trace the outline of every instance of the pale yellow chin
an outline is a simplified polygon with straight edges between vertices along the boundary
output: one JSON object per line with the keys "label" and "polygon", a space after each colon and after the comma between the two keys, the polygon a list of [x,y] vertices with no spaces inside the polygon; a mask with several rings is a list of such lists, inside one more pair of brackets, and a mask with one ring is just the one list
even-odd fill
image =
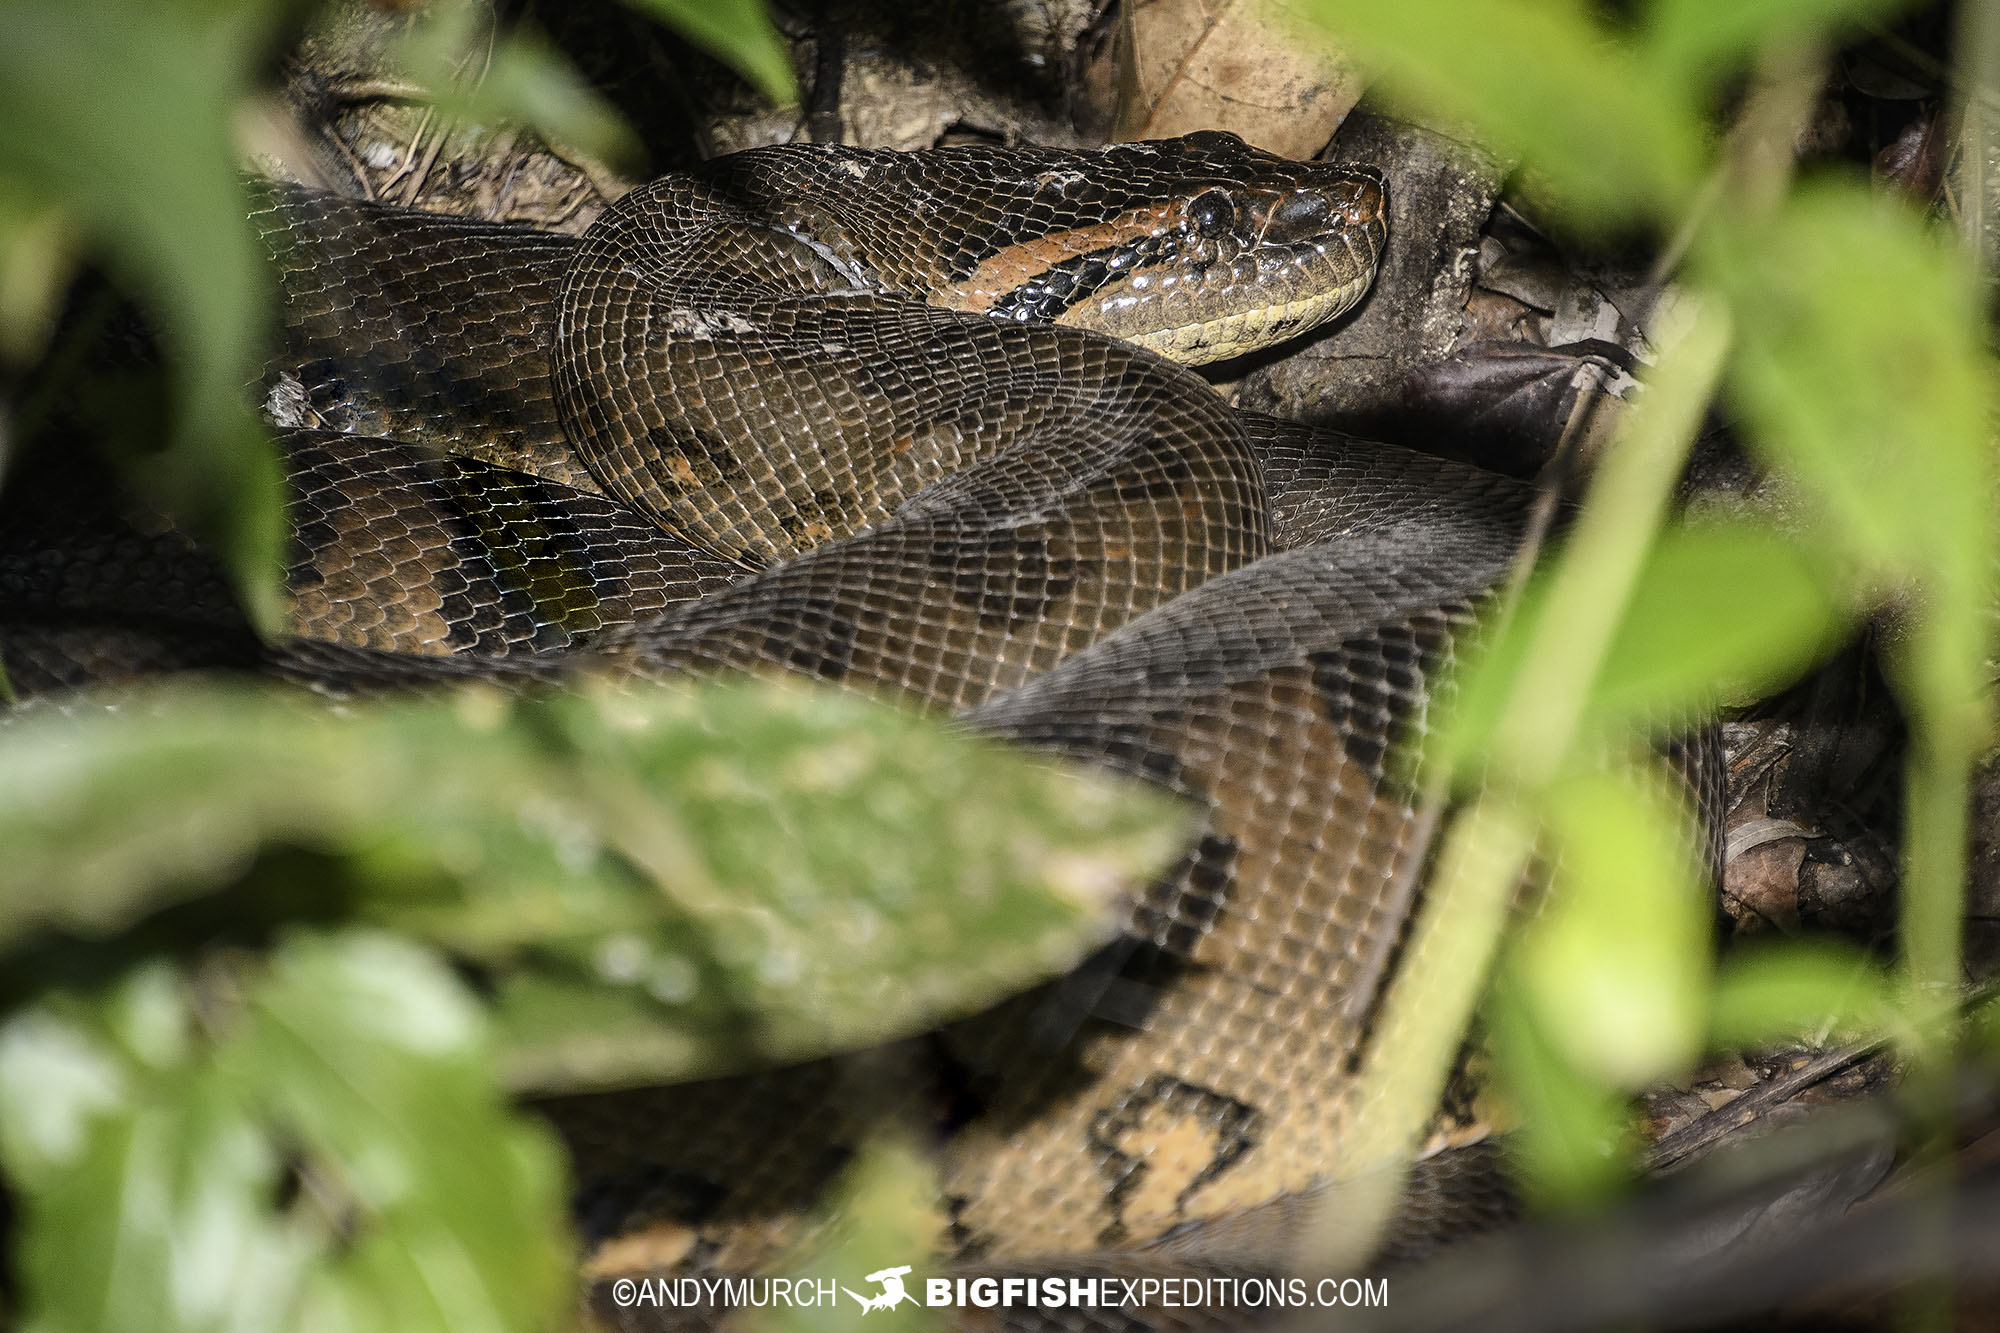
{"label": "pale yellow chin", "polygon": [[1294,300],[1164,328],[1141,326],[1128,318],[1135,311],[1110,309],[1093,302],[1080,303],[1056,319],[1056,323],[1089,329],[1132,342],[1182,364],[1197,365],[1230,359],[1263,349],[1316,328],[1351,309],[1365,292],[1373,273],[1339,286]]}

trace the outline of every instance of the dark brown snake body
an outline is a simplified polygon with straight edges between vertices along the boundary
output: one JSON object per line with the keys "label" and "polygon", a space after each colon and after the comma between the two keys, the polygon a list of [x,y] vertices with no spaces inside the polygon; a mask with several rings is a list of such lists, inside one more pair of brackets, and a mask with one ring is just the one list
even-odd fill
{"label": "dark brown snake body", "polygon": [[[1202,379],[1113,331],[1199,361],[1305,329],[1359,299],[1384,242],[1381,181],[1363,172],[1285,162],[1207,135],[1089,153],[974,148],[908,155],[803,147],[740,155],[628,195],[582,240],[280,192],[258,219],[277,252],[286,300],[285,344],[268,389],[294,478],[293,671],[310,675],[360,649],[388,676],[413,654],[511,655],[656,675],[734,669],[800,673],[954,714],[987,733],[1150,779],[1190,798],[1207,816],[1184,862],[1130,905],[1126,942],[1071,978],[902,1052],[924,1070],[896,1094],[907,1123],[946,1128],[941,1245],[985,1262],[1147,1250],[1191,1261],[1272,1267],[1344,1124],[1370,1006],[1387,984],[1409,907],[1391,889],[1416,850],[1403,762],[1428,725],[1436,682],[1511,559],[1526,517],[1525,488],[1475,469],[1230,411]],[[597,1272],[758,1270],[794,1234],[882,1104],[851,1097],[839,1061],[680,1088],[567,1099],[550,1108],[577,1143]],[[23,525],[0,555],[0,594],[19,606],[112,605],[86,561],[44,588]],[[65,624],[12,611],[0,642],[17,679],[64,681]],[[199,602],[154,535],[138,563]],[[382,437],[441,443],[449,458]]]}

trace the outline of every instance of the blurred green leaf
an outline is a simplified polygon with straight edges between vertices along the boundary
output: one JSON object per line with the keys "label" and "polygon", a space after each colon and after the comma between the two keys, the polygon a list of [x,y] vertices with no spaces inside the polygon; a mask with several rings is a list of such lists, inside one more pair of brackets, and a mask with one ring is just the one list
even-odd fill
{"label": "blurred green leaf", "polygon": [[92,1124],[84,1152],[55,1187],[28,1200],[29,1223],[20,1251],[33,1327],[44,1330],[218,1330],[265,1325],[284,1305],[304,1258],[298,1235],[270,1222],[268,1202],[278,1188],[279,1158],[273,1147],[210,1078],[195,1077]]}
{"label": "blurred green leaf", "polygon": [[783,106],[798,102],[798,90],[787,52],[770,20],[764,0],[626,0],[627,4],[658,19],[735,68],[773,102]]}
{"label": "blurred green leaf", "polygon": [[251,3],[222,8],[84,0],[63,4],[0,0],[0,181],[17,197],[61,201],[99,251],[150,301],[178,392],[177,419],[157,423],[157,440],[127,464],[188,528],[209,540],[232,572],[254,622],[269,630],[279,625],[280,490],[276,460],[243,400],[260,360],[268,291],[232,149],[231,120],[279,6]]}
{"label": "blurred green leaf", "polygon": [[489,70],[473,94],[469,110],[475,118],[523,123],[559,144],[573,147],[593,156],[627,163],[640,157],[636,138],[608,101],[587,84],[557,51],[532,33],[511,34],[495,51]]}
{"label": "blurred green leaf", "polygon": [[[1820,540],[1849,570],[1859,595],[1898,601],[1903,632],[1888,645],[1886,672],[1912,723],[1903,836],[1901,936],[1913,1013],[1934,1008],[1939,993],[1959,985],[1970,766],[1989,728],[1995,501],[1990,425],[1995,405],[1979,283],[1969,257],[1895,202],[1871,198],[1858,187],[1818,184],[1801,190],[1769,221],[1715,229],[1699,257],[1742,314],[1742,350],[1731,385],[1757,445],[1794,476],[1821,510]],[[1905,1031],[1918,1057],[1949,1049],[1944,1026],[1918,1023]]]}
{"label": "blurred green leaf", "polygon": [[[939,1183],[935,1164],[902,1139],[885,1133],[866,1145],[846,1172],[824,1213],[830,1224],[803,1253],[790,1256],[779,1268],[809,1281],[831,1280],[842,1288],[842,1299],[833,1307],[773,1306],[749,1323],[759,1333],[885,1333],[928,1333],[946,1326],[924,1303],[923,1280],[943,1268],[931,1248],[941,1231],[937,1209]],[[882,1290],[868,1274],[908,1265],[911,1271],[901,1276],[911,1300],[884,1310],[863,1310],[859,1298],[878,1298]]]}
{"label": "blurred green leaf", "polygon": [[1556,1046],[1538,1008],[1527,997],[1519,970],[1510,966],[1502,969],[1482,1012],[1494,1069],[1513,1126],[1507,1142],[1523,1188],[1540,1204],[1554,1205],[1600,1197],[1630,1175],[1631,1153],[1635,1143],[1631,1113],[1625,1095],[1577,1069]]}
{"label": "blurred green leaf", "polygon": [[1526,0],[1404,0],[1388,5],[1363,0],[1304,0],[1300,10],[1319,19],[1392,93],[1436,113],[1466,119],[1501,150],[1520,155],[1549,178],[1563,198],[1589,218],[1608,222],[1675,218],[1686,206],[1705,168],[1704,133],[1687,90],[1640,57],[1623,37],[1598,23],[1581,3]]}
{"label": "blurred green leaf", "polygon": [[[647,744],[626,743],[636,763],[633,787],[677,796],[682,844],[649,851],[624,838],[626,850],[677,896],[756,1025],[756,1041],[733,1058],[788,1058],[905,1034],[990,1003],[1069,967],[1111,933],[1116,904],[1178,854],[1190,825],[1182,806],[1143,784],[1055,765],[847,696],[793,688],[719,688],[624,714],[618,699],[606,706],[611,726],[648,729]],[[665,1003],[657,982],[641,973],[629,991]],[[698,876],[679,868],[699,848]]]}
{"label": "blurred green leaf", "polygon": [[529,127],[551,143],[595,157],[628,162],[637,156],[637,142],[612,107],[580,78],[564,57],[532,32],[520,31],[490,32],[491,10],[468,0],[449,0],[427,6],[405,31],[393,58],[444,115],[468,121],[514,123]]}
{"label": "blurred green leaf", "polygon": [[[361,934],[286,942],[265,971],[241,973],[242,1006],[227,986],[198,1003],[188,984],[166,967],[147,967],[95,1002],[64,996],[22,1013],[0,1028],[0,1107],[8,1113],[0,1153],[23,1206],[20,1258],[28,1325],[45,1333],[130,1329],[375,1328],[508,1331],[547,1328],[566,1302],[571,1278],[559,1157],[545,1130],[511,1114],[493,1081],[483,1020],[471,997],[437,961],[407,941]],[[304,1178],[302,1191],[281,1189],[290,1170]]]}
{"label": "blurred green leaf", "polygon": [[[1649,551],[1583,709],[1584,734],[1613,741],[1634,729],[1655,731],[1708,715],[1723,702],[1760,697],[1798,677],[1825,651],[1846,623],[1823,566],[1773,527],[1746,521],[1714,521],[1667,531]],[[1527,645],[1537,639],[1547,602],[1549,575],[1544,571],[1529,583],[1510,621],[1467,673],[1444,740],[1457,761],[1487,754],[1521,673]]]}
{"label": "blurred green leaf", "polygon": [[1909,7],[1909,0],[1738,0],[1724,5],[1710,0],[1653,0],[1646,12],[1644,53],[1683,88],[1712,89],[1736,74],[1771,43],[1797,44],[1821,44],[1859,25]]}
{"label": "blurred green leaf", "polygon": [[31,1190],[40,1190],[78,1165],[87,1147],[91,1121],[129,1109],[130,1080],[122,1063],[99,1036],[47,1010],[38,1009],[21,1015],[0,1028],[0,1159],[15,1182]]}
{"label": "blurred green leaf", "polygon": [[1870,197],[1859,187],[1821,183],[1801,189],[1774,218],[1751,227],[1718,228],[1703,253],[1704,267],[1729,294],[1740,320],[1741,353],[1732,369],[1731,391],[1753,428],[1753,442],[1810,488],[1830,521],[1818,537],[1880,580],[1913,582],[1946,620],[1961,623],[1983,616],[1985,579],[1993,556],[1994,503],[1988,427],[1992,405],[1990,370],[1983,354],[1978,283],[1965,257],[1903,206]]}
{"label": "blurred green leaf", "polygon": [[1775,527],[1744,521],[1718,521],[1669,530],[1655,543],[1623,616],[1599,681],[1593,705],[1606,719],[1637,723],[1677,722],[1709,712],[1717,702],[1758,698],[1791,682],[1811,666],[1845,627],[1845,617],[1817,563]]}
{"label": "blurred green leaf", "polygon": [[262,846],[291,845],[346,856],[364,915],[427,936],[495,969],[511,1076],[544,1087],[679,1077],[900,1037],[986,1005],[1068,967],[1113,930],[1113,904],[1178,853],[1189,819],[1178,803],[1136,782],[1069,771],[865,701],[790,687],[717,685],[514,701],[490,692],[352,706],[343,716],[288,691],[169,688],[122,702],[116,713],[23,718],[0,738],[0,940],[43,926],[98,935],[232,880]]}
{"label": "blurred green leaf", "polygon": [[24,185],[17,184],[9,194],[0,195],[0,358],[25,362],[40,353],[53,329],[59,300],[72,275],[75,259],[72,249],[72,222],[59,204],[37,197]]}
{"label": "blurred green leaf", "polygon": [[405,939],[359,933],[336,937],[299,936],[279,948],[224,1062],[244,1098],[258,1104],[308,1154],[303,1169],[355,1210],[336,1248],[307,1280],[300,1323],[307,1326],[487,1333],[546,1328],[567,1302],[572,1259],[561,1221],[567,1204],[560,1150],[545,1128],[514,1117],[497,1091],[483,1014],[470,994],[436,959]]}
{"label": "blurred green leaf", "polygon": [[1611,1087],[1634,1089],[1685,1066],[1700,1049],[1708,977],[1709,901],[1695,868],[1691,849],[1698,831],[1691,802],[1671,797],[1662,777],[1645,768],[1573,776],[1548,788],[1542,810],[1558,853],[1549,902],[1524,931],[1511,960],[1522,996],[1550,1045],[1587,1076]]}
{"label": "blurred green leaf", "polygon": [[1741,1049],[1800,1039],[1822,1042],[1832,1036],[1855,1037],[1889,1034],[1899,1023],[1895,990],[1879,964],[1855,948],[1829,941],[1786,941],[1728,957],[1718,970],[1710,998],[1709,1043],[1717,1049]]}

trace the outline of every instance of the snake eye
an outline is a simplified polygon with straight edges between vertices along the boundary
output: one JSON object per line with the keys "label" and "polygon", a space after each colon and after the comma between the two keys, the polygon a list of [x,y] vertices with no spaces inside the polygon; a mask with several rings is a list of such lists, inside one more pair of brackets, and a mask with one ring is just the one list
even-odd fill
{"label": "snake eye", "polygon": [[1228,196],[1222,190],[1210,190],[1194,198],[1187,207],[1186,216],[1199,233],[1206,237],[1219,237],[1228,231],[1235,219],[1235,208]]}

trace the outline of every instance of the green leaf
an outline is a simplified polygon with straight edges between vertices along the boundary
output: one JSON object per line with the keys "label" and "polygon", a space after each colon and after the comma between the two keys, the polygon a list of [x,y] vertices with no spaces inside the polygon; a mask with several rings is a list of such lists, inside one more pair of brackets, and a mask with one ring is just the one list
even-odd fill
{"label": "green leaf", "polygon": [[709,1075],[897,1038],[978,1009],[1069,967],[1109,933],[1111,904],[1175,855],[1187,829],[1183,810],[1132,782],[1070,772],[861,700],[789,687],[725,687],[554,708],[543,715],[578,757],[573,792],[593,807],[594,837],[651,878],[624,880],[621,918],[607,906],[594,920],[537,909],[548,889],[504,900],[488,885],[471,910],[526,923],[537,932],[509,962],[497,985],[510,1079],[525,1087],[573,1087]]}
{"label": "green leaf", "polygon": [[733,67],[775,104],[786,105],[798,102],[796,83],[787,51],[771,23],[764,0],[626,0],[629,5],[652,16]]}
{"label": "green leaf", "polygon": [[791,688],[720,688],[612,716],[614,723],[651,729],[646,744],[634,746],[636,787],[677,793],[682,822],[666,848],[636,846],[637,811],[620,820],[626,852],[675,893],[756,1023],[760,1057],[786,1059],[917,1031],[943,1016],[967,1013],[1066,969],[1110,934],[1115,903],[1178,854],[1190,826],[1182,806],[1142,784],[1068,769],[853,698]]}
{"label": "green leaf", "polygon": [[72,224],[60,205],[34,196],[26,187],[18,187],[10,196],[0,196],[0,357],[24,363],[40,353],[53,329],[60,298],[71,277],[75,259],[70,246]]}
{"label": "green leaf", "polygon": [[1067,770],[866,701],[793,687],[712,686],[511,700],[490,691],[354,705],[338,715],[295,692],[170,686],[123,700],[115,712],[24,717],[0,737],[0,942],[40,927],[94,935],[119,931],[159,908],[233,883],[262,849],[291,846],[345,859],[341,891],[365,917],[434,939],[493,970],[512,1078],[543,1087],[680,1077],[870,1044],[975,1010],[1066,969],[1114,930],[1114,903],[1179,853],[1190,819],[1178,802],[1133,781]]}
{"label": "green leaf", "polygon": [[300,1242],[267,1220],[264,1207],[278,1185],[278,1155],[239,1110],[207,1081],[190,1083],[171,1101],[137,1107],[96,1127],[84,1156],[59,1190],[33,1199],[21,1256],[35,1328],[46,1330],[198,1330],[255,1327],[282,1309],[302,1257]]}
{"label": "green leaf", "polygon": [[1521,1187],[1538,1203],[1556,1206],[1600,1197],[1631,1175],[1631,1155],[1635,1142],[1631,1115],[1625,1094],[1578,1070],[1557,1046],[1536,1005],[1526,996],[1518,968],[1504,968],[1483,1011],[1495,1076],[1513,1125],[1508,1144]]}
{"label": "green leaf", "polygon": [[[36,927],[109,935],[159,907],[212,891],[240,873],[260,846],[272,843],[335,845],[352,835],[377,783],[361,750],[378,730],[314,711],[302,698],[266,689],[164,687],[126,699],[116,711],[26,716],[0,733],[0,839],[12,852],[0,865],[0,939],[12,944]],[[411,712],[412,730],[381,757],[392,760],[437,743],[424,713]],[[419,818],[449,801],[448,795],[421,804],[409,813]]]}
{"label": "green leaf", "polygon": [[1708,712],[1719,701],[1762,697],[1797,678],[1826,652],[1846,620],[1819,565],[1775,527],[1746,521],[1718,521],[1669,530],[1654,546],[1626,608],[1596,688],[1593,709],[1609,723],[1676,722]]}
{"label": "green leaf", "polygon": [[1693,864],[1694,817],[1688,803],[1674,799],[1656,775],[1632,770],[1577,775],[1547,788],[1542,811],[1559,854],[1549,903],[1524,932],[1512,960],[1524,1002],[1554,1049],[1585,1075],[1609,1087],[1634,1089],[1685,1066],[1701,1048],[1708,965],[1709,906]]}
{"label": "green leaf", "polygon": [[176,420],[157,422],[156,435],[127,464],[189,529],[209,540],[229,566],[255,623],[270,629],[279,625],[280,488],[276,460],[244,403],[243,387],[254,378],[260,358],[268,289],[234,162],[230,124],[254,56],[261,48],[276,6],[247,3],[209,16],[179,5],[135,5],[89,0],[59,5],[0,0],[0,183],[25,197],[60,201],[128,282],[150,298],[178,393]]}
{"label": "green leaf", "polygon": [[1582,4],[1524,0],[1401,0],[1387,5],[1366,0],[1309,0],[1298,8],[1324,23],[1342,45],[1394,95],[1472,124],[1491,142],[1546,174],[1561,196],[1588,217],[1607,222],[1677,218],[1704,171],[1703,130],[1687,91],[1642,59],[1621,36],[1592,20]]}
{"label": "green leaf", "polygon": [[564,1305],[571,1279],[569,1250],[560,1223],[565,1205],[560,1150],[546,1130],[511,1115],[498,1092],[483,1015],[465,989],[436,959],[412,943],[392,936],[295,937],[279,949],[224,1062],[244,1098],[261,1106],[308,1154],[304,1168],[355,1210],[342,1225],[352,1232],[312,1275],[303,1296],[305,1325],[489,1333],[547,1328]]}
{"label": "green leaf", "polygon": [[486,6],[462,0],[427,6],[396,43],[393,59],[427,95],[427,100],[447,116],[474,122],[504,122],[525,125],[550,142],[594,157],[628,161],[638,156],[635,138],[613,108],[581,79],[565,58],[532,32],[513,30],[497,34],[487,31],[492,16]]}
{"label": "green leaf", "polygon": [[[925,1303],[923,1281],[945,1267],[930,1249],[939,1230],[936,1212],[939,1182],[935,1165],[903,1139],[884,1135],[866,1145],[845,1173],[825,1212],[831,1224],[804,1253],[788,1258],[780,1270],[811,1282],[831,1280],[843,1290],[842,1298],[833,1308],[778,1305],[757,1313],[748,1324],[757,1333],[930,1333],[947,1325]],[[862,1308],[861,1298],[880,1298],[884,1287],[869,1279],[869,1274],[908,1266],[909,1271],[899,1275],[911,1300],[880,1310]]]}
{"label": "green leaf", "polygon": [[[173,1061],[189,1020],[186,993],[170,972],[155,967],[135,975],[97,1007],[68,1003],[31,1009],[0,1028],[0,1098],[10,1130],[0,1142],[9,1176],[23,1192],[17,1254],[30,1326],[50,1333],[142,1327],[166,1330],[219,1330],[281,1325],[308,1249],[305,1235],[269,1213],[280,1175],[280,1154],[210,1066],[184,1067]],[[121,1030],[128,1040],[165,1037],[169,1068],[152,1068],[106,1035]]]}
{"label": "green leaf", "polygon": [[72,1021],[43,1010],[33,1010],[0,1027],[0,1158],[12,1178],[31,1189],[41,1188],[61,1173],[75,1168],[87,1148],[93,1120],[122,1111],[129,1099],[129,1079],[121,1063],[101,1039]]}
{"label": "green leaf", "polygon": [[[502,1075],[509,1086],[522,1090],[611,1088],[694,1078],[755,1059],[755,1049],[744,1037],[751,1024],[710,977],[705,979],[685,953],[670,952],[651,936],[632,934],[605,939],[593,960],[570,968],[534,959],[507,969],[496,985],[495,1020],[503,1045]],[[673,962],[686,968],[686,984],[673,971]]]}
{"label": "green leaf", "polygon": [[1645,54],[1684,88],[1707,89],[1721,84],[1774,42],[1792,45],[1819,44],[1859,26],[1909,7],[1908,0],[1737,0],[1725,5],[1706,0],[1654,0],[1646,13]]}
{"label": "green leaf", "polygon": [[[1740,313],[1742,348],[1731,385],[1754,444],[1796,479],[1818,517],[1819,542],[1845,562],[1858,595],[1896,602],[1903,631],[1887,644],[1886,674],[1912,724],[1905,792],[1900,933],[1912,1016],[1920,1017],[1960,981],[1971,765],[1990,727],[1994,546],[1993,377],[1985,346],[1984,289],[1968,256],[1895,201],[1870,197],[1861,187],[1821,183],[1802,189],[1768,221],[1715,229],[1697,256]],[[1948,1045],[1941,1024],[1914,1021],[1902,1034],[1917,1065],[1935,1070]]]}
{"label": "green leaf", "polygon": [[1982,351],[1979,285],[1967,259],[1905,209],[1853,187],[1822,183],[1802,189],[1775,218],[1751,228],[1718,229],[1702,260],[1739,312],[1741,348],[1730,386],[1758,447],[1808,487],[1825,518],[1818,539],[1859,567],[1864,592],[1907,586],[1920,590],[1932,628],[1906,674],[1914,688],[1911,706],[1950,708],[1955,729],[1979,723],[1962,701],[1978,692],[1994,534],[1993,474],[1988,428],[1993,401],[1990,369]]}
{"label": "green leaf", "polygon": [[1894,988],[1879,964],[1856,949],[1828,941],[1787,941],[1727,958],[1718,970],[1710,999],[1709,1042],[1713,1048],[1725,1050],[1764,1046],[1800,1038],[1821,1043],[1835,1036],[1856,1037],[1887,1034],[1900,1026]]}
{"label": "green leaf", "polygon": [[[0,1026],[0,1154],[23,1203],[19,1256],[28,1326],[51,1333],[140,1328],[213,1331],[272,1328],[516,1331],[550,1328],[566,1304],[572,1276],[559,1154],[545,1128],[513,1115],[495,1082],[485,1021],[473,998],[437,959],[404,939],[359,933],[287,940],[264,969],[205,967],[199,1043],[191,989],[166,966],[145,967],[101,999],[55,998]],[[303,1187],[281,1189],[293,1171]]]}
{"label": "green leaf", "polygon": [[[1615,740],[1633,730],[1655,732],[1709,715],[1721,703],[1762,697],[1794,680],[1817,660],[1846,626],[1823,565],[1771,526],[1744,521],[1714,521],[1667,531],[1648,553],[1583,709],[1583,734]],[[1540,572],[1529,584],[1514,615],[1467,674],[1445,739],[1458,759],[1490,754],[1503,709],[1521,675],[1526,647],[1538,637],[1548,599],[1548,573]]]}

